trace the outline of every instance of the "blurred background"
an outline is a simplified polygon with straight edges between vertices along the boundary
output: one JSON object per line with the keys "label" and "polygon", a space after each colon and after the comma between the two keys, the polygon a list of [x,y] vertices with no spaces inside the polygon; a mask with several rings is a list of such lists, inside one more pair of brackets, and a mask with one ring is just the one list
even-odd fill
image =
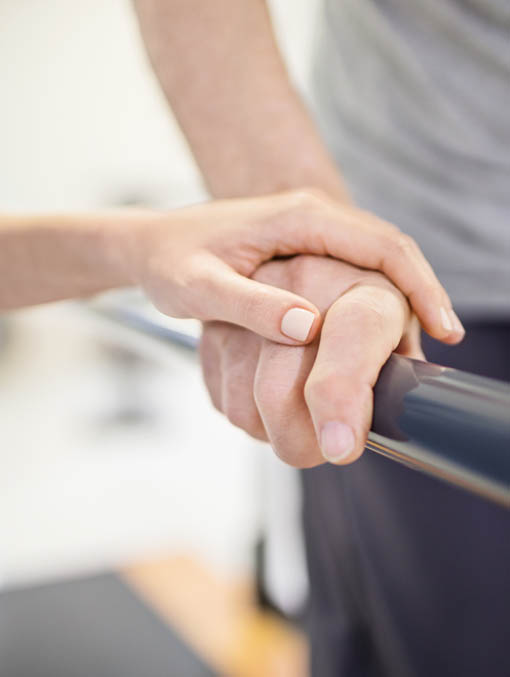
{"label": "blurred background", "polygon": [[[213,410],[203,385],[195,352],[186,347],[158,342],[121,328],[78,304],[62,303],[0,316],[0,676],[191,675],[306,675],[306,645],[298,625],[306,596],[306,572],[299,528],[299,487],[297,478],[266,446],[252,441]],[[205,194],[192,159],[147,62],[130,1],[0,0],[0,204],[5,211],[82,210],[142,203],[165,209],[205,199]],[[293,79],[306,91],[308,53],[313,35],[316,0],[274,0],[269,3]],[[99,302],[99,307],[132,307],[157,324],[168,325],[133,292],[122,292]],[[197,326],[185,321],[178,329],[196,336]]]}

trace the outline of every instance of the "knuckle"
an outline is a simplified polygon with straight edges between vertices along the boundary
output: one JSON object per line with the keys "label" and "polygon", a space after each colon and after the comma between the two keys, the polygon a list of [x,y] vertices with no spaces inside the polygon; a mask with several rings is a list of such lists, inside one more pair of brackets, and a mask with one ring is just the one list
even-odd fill
{"label": "knuckle", "polygon": [[223,406],[223,413],[232,425],[243,430],[249,434],[255,436],[254,433],[258,432],[259,428],[258,416],[252,407],[246,406],[242,403],[236,402],[235,399],[225,396]]}
{"label": "knuckle", "polygon": [[394,223],[382,220],[378,217],[371,214],[372,220],[373,222],[383,229],[384,233],[389,237],[398,238],[398,236],[402,234],[402,232],[399,227],[394,224]]}
{"label": "knuckle", "polygon": [[338,389],[338,379],[333,373],[329,372],[330,373],[316,373],[308,378],[305,384],[304,391],[304,395],[305,401],[308,407],[313,407],[319,403],[328,402],[332,400],[336,390]]}
{"label": "knuckle", "polygon": [[391,318],[390,308],[386,298],[384,302],[374,294],[367,294],[362,297],[350,301],[346,306],[344,310],[344,317],[346,321],[355,323],[360,332],[368,332],[377,335],[385,329]]}
{"label": "knuckle", "polygon": [[339,362],[324,365],[323,369],[310,377],[305,386],[305,401],[310,410],[324,409],[326,405],[329,409],[332,405],[338,412],[350,410],[354,402],[361,404],[370,400],[371,394],[370,380],[371,366],[363,362],[356,366],[350,364],[346,365]]}
{"label": "knuckle", "polygon": [[403,293],[383,276],[359,282],[352,290],[352,294],[346,299],[344,313],[352,318],[357,323],[367,328],[374,327],[378,329],[383,329],[400,317],[402,311],[407,312],[407,303]]}
{"label": "knuckle", "polygon": [[406,257],[417,254],[418,247],[414,239],[410,236],[400,231],[398,231],[390,236],[391,249],[394,254],[399,257]]}
{"label": "knuckle", "polygon": [[362,362],[355,368],[348,364],[348,370],[343,370],[342,366],[337,370],[331,365],[329,375],[315,379],[311,382],[306,397],[308,408],[324,412],[329,412],[329,417],[338,418],[352,425],[355,430],[360,430],[360,414],[371,410],[373,398],[373,368]]}
{"label": "knuckle", "polygon": [[365,321],[372,326],[373,324],[379,330],[384,328],[391,319],[391,312],[396,306],[397,299],[393,293],[389,294],[386,294],[384,300],[377,298],[375,295],[367,299],[363,303],[363,314]]}
{"label": "knuckle", "polygon": [[288,465],[295,468],[302,469],[312,467],[322,462],[322,459],[311,422],[305,430],[300,430],[299,436],[281,435],[269,434],[270,442],[273,449],[279,459]]}
{"label": "knuckle", "polygon": [[437,303],[439,304],[443,296],[440,286],[431,282],[427,282],[420,284],[419,288],[411,289],[407,294],[409,301],[413,304],[421,300],[428,299],[437,299]]}
{"label": "knuckle", "polygon": [[302,187],[289,193],[290,204],[291,208],[296,208],[300,209],[313,208],[325,203],[328,199],[327,194],[315,187]]}

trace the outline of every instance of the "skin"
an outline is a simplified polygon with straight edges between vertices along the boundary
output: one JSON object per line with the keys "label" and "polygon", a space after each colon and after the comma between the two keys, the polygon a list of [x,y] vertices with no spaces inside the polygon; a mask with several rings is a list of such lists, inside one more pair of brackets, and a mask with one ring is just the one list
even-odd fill
{"label": "skin", "polygon": [[[135,0],[135,6],[151,62],[213,196],[222,197],[259,194],[304,186],[317,187],[346,209],[353,207],[342,179],[301,99],[291,85],[274,39],[266,4],[261,0]],[[205,324],[201,354],[204,374],[213,402],[232,422],[257,437],[270,440],[277,454],[292,465],[301,467],[321,462],[318,451],[325,423],[338,423],[349,428],[355,444],[340,462],[352,462],[362,451],[371,415],[372,385],[392,348],[417,351],[417,329],[415,321],[403,311],[403,294],[378,272],[376,286],[353,283],[353,269],[350,265],[318,256],[313,262],[299,258],[265,265],[256,276],[270,271],[272,282],[303,294],[317,305],[331,306],[318,340],[308,347],[292,348],[267,344],[245,330],[216,323]],[[423,327],[434,337],[451,344],[461,341],[464,331],[445,296],[421,288],[412,293],[407,279],[395,281],[419,314]],[[370,228],[375,215],[358,212],[357,228]],[[416,294],[432,299],[430,314],[421,310]],[[401,253],[417,247],[406,237],[399,246]],[[370,345],[365,346],[365,334],[371,337]],[[352,370],[361,377],[352,379]],[[447,312],[446,324],[441,307]],[[356,303],[360,294],[364,304]],[[379,260],[386,258],[379,250]]]}
{"label": "skin", "polygon": [[[252,277],[265,261],[302,252],[348,258],[352,262],[368,268],[380,267],[404,286],[410,279],[417,291],[409,293],[419,306],[430,312],[427,299],[420,290],[432,289],[432,294],[446,295],[418,248],[401,249],[401,234],[392,226],[374,218],[367,221],[360,210],[344,206],[317,192],[301,190],[261,198],[222,200],[165,213],[142,210],[127,210],[84,215],[13,216],[0,218],[0,266],[3,282],[0,292],[0,309],[86,295],[112,287],[133,284],[140,284],[157,308],[168,315],[222,321],[243,326],[270,339],[292,345],[313,340],[321,326],[321,312],[314,303],[288,289],[266,284]],[[289,310],[308,311],[306,337],[301,339],[284,334],[282,322]]]}
{"label": "skin", "polygon": [[325,315],[322,334],[309,345],[292,349],[261,338],[246,330],[219,323],[210,326],[202,341],[201,353],[205,379],[214,405],[227,416],[232,423],[258,439],[270,441],[278,456],[291,465],[302,468],[314,466],[324,461],[318,441],[322,424],[335,419],[348,421],[354,430],[355,446],[343,462],[352,462],[361,455],[372,418],[372,390],[381,367],[393,351],[422,360],[418,324],[403,295],[382,274],[360,269],[346,263],[314,256],[299,256],[288,262],[269,262],[255,273],[258,280],[309,295]]}

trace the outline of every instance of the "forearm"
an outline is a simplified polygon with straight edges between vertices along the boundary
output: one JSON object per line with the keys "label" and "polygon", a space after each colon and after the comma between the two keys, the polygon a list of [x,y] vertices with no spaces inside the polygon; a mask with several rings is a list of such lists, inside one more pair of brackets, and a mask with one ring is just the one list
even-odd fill
{"label": "forearm", "polygon": [[155,70],[176,116],[186,136],[211,193],[216,196],[258,195],[301,186],[316,186],[341,199],[346,199],[346,192],[337,169],[320,138],[313,122],[290,82],[275,42],[266,5],[260,0],[135,0],[141,28]]}
{"label": "forearm", "polygon": [[128,237],[128,229],[122,229],[124,222],[130,218],[126,214],[120,219],[120,212],[105,212],[98,214],[81,216],[60,214],[39,216],[31,215],[0,216],[0,310],[4,310],[62,299],[87,296],[106,289],[129,284],[130,280],[121,263],[115,242]]}

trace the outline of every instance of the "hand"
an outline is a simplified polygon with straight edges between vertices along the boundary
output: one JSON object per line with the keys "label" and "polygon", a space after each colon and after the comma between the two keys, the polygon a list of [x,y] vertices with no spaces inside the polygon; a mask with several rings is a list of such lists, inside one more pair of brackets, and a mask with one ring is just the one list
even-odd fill
{"label": "hand", "polygon": [[393,351],[423,360],[419,338],[419,326],[402,293],[381,274],[360,269],[345,263],[322,257],[300,256],[291,260],[271,262],[264,265],[255,273],[258,281],[292,290],[313,300],[321,312],[326,312],[321,334],[312,344],[300,347],[290,347],[273,343],[241,328],[217,322],[206,324],[201,345],[201,355],[205,380],[214,404],[235,425],[257,438],[270,441],[275,451],[286,462],[295,467],[311,467],[327,460],[342,464],[354,461],[363,451],[372,418],[372,389],[381,368]]}
{"label": "hand", "polygon": [[350,206],[341,205],[322,194],[305,190],[284,193],[262,198],[218,201],[165,214],[151,213],[140,220],[132,238],[124,239],[129,248],[128,263],[132,280],[142,285],[150,298],[161,311],[172,316],[224,321],[245,327],[277,342],[293,345],[312,341],[320,329],[321,319],[319,310],[307,295],[307,286],[301,292],[279,289],[280,285],[270,286],[263,277],[250,278],[261,264],[275,257],[303,253],[331,256],[368,269],[380,270],[397,285],[406,296],[427,331],[434,337],[449,343],[459,342],[464,334],[446,293],[415,243],[395,227],[380,220],[373,215]]}

